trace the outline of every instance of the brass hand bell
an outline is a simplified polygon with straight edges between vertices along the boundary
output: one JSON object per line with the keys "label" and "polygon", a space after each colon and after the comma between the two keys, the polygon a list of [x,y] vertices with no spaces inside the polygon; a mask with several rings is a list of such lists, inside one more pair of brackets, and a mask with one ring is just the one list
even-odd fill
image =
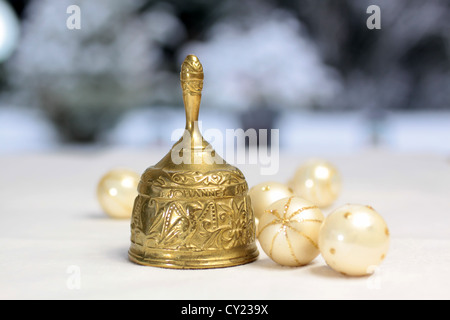
{"label": "brass hand bell", "polygon": [[182,65],[180,77],[186,116],[186,128],[185,133],[164,158],[155,165],[150,167],[142,174],[138,189],[138,195],[135,200],[131,222],[131,245],[129,251],[130,260],[139,264],[170,268],[184,268],[197,269],[235,266],[256,260],[258,253],[255,241],[255,220],[248,192],[248,186],[242,171],[224,161],[203,138],[198,125],[198,119],[204,75],[202,65],[196,56],[188,55]]}

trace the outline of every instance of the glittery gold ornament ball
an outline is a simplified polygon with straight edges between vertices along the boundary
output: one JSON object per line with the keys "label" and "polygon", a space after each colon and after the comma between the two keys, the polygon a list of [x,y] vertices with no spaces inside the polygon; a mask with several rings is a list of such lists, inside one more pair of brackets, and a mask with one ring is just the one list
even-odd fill
{"label": "glittery gold ornament ball", "polygon": [[385,221],[372,207],[354,204],[348,204],[338,208],[328,215],[321,227],[319,234],[319,247],[322,255],[328,265],[333,269],[341,273],[352,276],[361,276],[373,273],[386,256],[388,250],[390,239],[389,231]]}
{"label": "glittery gold ornament ball", "polygon": [[323,221],[324,217],[321,211],[317,206],[306,200],[296,196],[292,196],[277,201],[269,206],[261,218],[259,223],[257,236],[262,249],[271,259],[279,264],[286,266],[300,266],[308,264],[319,255],[318,240],[320,227]]}
{"label": "glittery gold ornament ball", "polygon": [[137,188],[140,178],[140,174],[128,169],[113,169],[106,173],[100,180],[97,186],[97,195],[98,201],[104,212],[110,217],[120,219],[128,219],[131,217],[134,201],[137,195]]}
{"label": "glittery gold ornament ball", "polygon": [[294,195],[292,189],[285,185],[281,183],[272,181],[267,181],[254,186],[249,190],[249,194],[254,212],[256,219],[260,219],[267,207],[276,201],[284,198],[289,197]]}
{"label": "glittery gold ornament ball", "polygon": [[312,160],[309,160],[298,168],[293,177],[289,182],[288,185],[294,192],[298,196],[310,201],[321,208],[330,206],[339,196],[341,189],[341,176],[336,167],[326,160],[316,159]]}

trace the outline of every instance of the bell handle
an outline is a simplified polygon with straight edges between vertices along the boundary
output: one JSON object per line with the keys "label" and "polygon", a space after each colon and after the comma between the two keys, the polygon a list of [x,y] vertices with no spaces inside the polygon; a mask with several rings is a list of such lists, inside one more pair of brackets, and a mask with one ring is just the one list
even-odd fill
{"label": "bell handle", "polygon": [[195,55],[188,55],[185,59],[181,67],[180,80],[183,93],[183,98],[186,114],[186,129],[192,129],[198,120],[201,98],[201,94],[203,87],[204,74],[202,65],[199,60]]}

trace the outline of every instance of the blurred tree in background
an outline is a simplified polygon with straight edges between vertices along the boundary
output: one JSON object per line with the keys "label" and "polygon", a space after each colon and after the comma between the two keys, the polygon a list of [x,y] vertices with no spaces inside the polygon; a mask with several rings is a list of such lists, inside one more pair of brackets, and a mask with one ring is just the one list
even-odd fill
{"label": "blurred tree in background", "polygon": [[[22,21],[22,38],[16,53],[5,66],[3,91],[14,90],[15,96],[24,105],[36,105],[43,109],[67,141],[95,141],[102,132],[111,128],[121,115],[132,108],[158,105],[181,106],[178,75],[181,62],[186,53],[198,54],[205,66],[209,82],[205,82],[204,99],[211,107],[233,108],[237,112],[266,108],[270,110],[267,117],[253,117],[246,127],[271,127],[275,112],[289,107],[316,110],[362,110],[376,120],[388,110],[450,109],[450,3],[446,0],[338,0],[296,0],[229,0],[217,2],[202,0],[183,1],[131,0],[10,0]],[[73,4],[79,5],[82,11],[82,29],[74,31],[66,28],[66,7]],[[373,4],[381,7],[381,30],[370,30],[366,27],[367,7]]]}

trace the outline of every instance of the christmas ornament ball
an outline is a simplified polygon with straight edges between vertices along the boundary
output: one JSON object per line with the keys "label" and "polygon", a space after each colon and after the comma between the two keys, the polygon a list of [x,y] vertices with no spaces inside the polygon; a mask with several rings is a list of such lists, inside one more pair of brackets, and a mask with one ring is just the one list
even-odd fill
{"label": "christmas ornament ball", "polygon": [[315,205],[308,201],[296,196],[292,196],[277,201],[269,206],[260,219],[259,223],[257,236],[262,249],[271,259],[281,265],[288,266],[300,266],[308,264],[319,255],[318,240],[319,230],[324,217],[320,209]]}
{"label": "christmas ornament ball", "polygon": [[337,198],[341,190],[341,175],[335,166],[326,160],[320,159],[311,159],[299,167],[290,181],[289,181],[288,186],[293,190],[296,195],[308,200],[322,208],[330,206]]}
{"label": "christmas ornament ball", "polygon": [[267,207],[276,201],[284,198],[289,197],[294,195],[292,189],[282,183],[271,181],[266,182],[260,183],[254,186],[249,190],[249,194],[254,212],[255,218],[260,219]]}
{"label": "christmas ornament ball", "polygon": [[140,178],[140,174],[128,169],[119,168],[117,169],[112,169],[102,176],[97,186],[97,199],[104,212],[110,217],[118,219],[127,219],[131,218],[134,201],[137,195],[137,188]]}
{"label": "christmas ornament ball", "polygon": [[373,273],[376,268],[384,259],[389,248],[390,236],[387,225],[383,218],[371,207],[357,204],[347,204],[336,209],[326,217],[320,229],[318,242],[321,254],[328,265],[333,269],[343,274],[351,276],[363,276]]}

